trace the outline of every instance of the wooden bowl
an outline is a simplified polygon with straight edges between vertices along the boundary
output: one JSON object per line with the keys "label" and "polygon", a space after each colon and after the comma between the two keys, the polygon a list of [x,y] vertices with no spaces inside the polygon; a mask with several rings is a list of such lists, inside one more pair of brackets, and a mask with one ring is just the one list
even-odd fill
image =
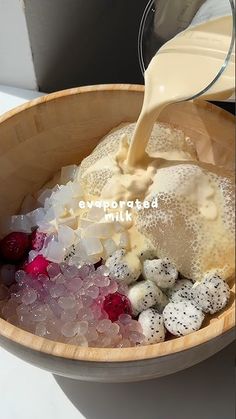
{"label": "wooden bowl", "polygon": [[[99,139],[120,123],[136,120],[141,108],[143,97],[143,87],[128,85],[106,85],[90,87],[78,88],[48,95],[33,101],[5,114],[0,120],[0,215],[16,213],[25,194],[37,191],[61,166],[80,161],[93,150]],[[234,296],[232,291],[231,301],[226,309],[206,322],[202,329],[185,337],[176,338],[156,345],[119,349],[85,348],[54,342],[28,333],[0,319],[0,343],[2,347],[28,362],[57,374],[84,380],[107,382],[138,381],[166,375],[191,366],[209,357],[229,344],[234,338],[233,328],[235,319],[234,312]],[[162,113],[160,120],[179,126],[196,141],[199,154],[204,161],[213,162],[233,168],[234,119],[230,114],[212,105],[202,102],[175,104]]]}

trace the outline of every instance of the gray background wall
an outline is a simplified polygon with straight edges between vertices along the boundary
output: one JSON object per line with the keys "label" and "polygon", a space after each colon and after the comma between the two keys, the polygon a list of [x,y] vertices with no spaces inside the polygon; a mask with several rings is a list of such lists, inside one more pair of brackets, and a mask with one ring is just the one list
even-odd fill
{"label": "gray background wall", "polygon": [[26,17],[38,84],[41,91],[49,92],[75,86],[104,83],[134,83],[143,84],[143,78],[139,67],[137,49],[137,40],[139,26],[143,12],[148,0],[24,0]]}

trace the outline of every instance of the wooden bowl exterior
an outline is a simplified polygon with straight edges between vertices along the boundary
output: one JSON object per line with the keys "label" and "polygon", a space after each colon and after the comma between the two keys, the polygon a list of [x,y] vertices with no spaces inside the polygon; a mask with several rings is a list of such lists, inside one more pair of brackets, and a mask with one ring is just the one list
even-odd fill
{"label": "wooden bowl exterior", "polygon": [[[79,161],[91,152],[102,136],[121,123],[135,121],[141,109],[143,97],[143,87],[130,85],[102,85],[72,89],[56,93],[37,99],[3,115],[0,120],[0,216],[16,213],[24,196],[28,193],[36,192],[61,166]],[[136,381],[167,375],[195,364],[214,354],[232,341],[234,337],[233,328],[235,323],[233,286],[231,301],[225,310],[208,320],[202,329],[189,335],[154,345],[120,349],[92,348],[83,348],[51,341],[28,333],[0,319],[0,344],[12,353],[33,364],[58,374],[85,380],[107,382]],[[234,162],[233,150],[234,138],[234,119],[230,114],[204,102],[174,104],[161,114],[160,120],[180,127],[196,141],[198,152],[202,160],[220,164],[232,169]],[[205,145],[215,143],[216,147],[205,147]]]}

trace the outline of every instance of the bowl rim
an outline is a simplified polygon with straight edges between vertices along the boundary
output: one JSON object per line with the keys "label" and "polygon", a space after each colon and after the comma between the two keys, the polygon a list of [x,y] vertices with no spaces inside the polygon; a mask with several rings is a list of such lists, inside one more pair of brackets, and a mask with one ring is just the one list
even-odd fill
{"label": "bowl rim", "polygon": [[[115,363],[146,360],[170,355],[187,350],[205,343],[233,329],[235,322],[235,310],[233,304],[225,314],[220,314],[218,318],[213,319],[211,323],[194,333],[156,344],[129,348],[101,348],[83,347],[57,342],[41,337],[37,336],[15,326],[0,318],[0,336],[24,347],[44,354],[71,360],[97,362],[110,362]],[[128,91],[140,93],[144,93],[144,86],[140,85],[122,84],[106,84],[102,85],[88,86],[68,89],[48,94],[28,102],[13,109],[0,116],[0,124],[14,116],[28,109],[44,103],[83,93],[91,93],[99,91]],[[214,105],[205,103],[204,107],[212,107],[220,113],[225,113],[231,120],[231,115],[227,112],[223,111]]]}

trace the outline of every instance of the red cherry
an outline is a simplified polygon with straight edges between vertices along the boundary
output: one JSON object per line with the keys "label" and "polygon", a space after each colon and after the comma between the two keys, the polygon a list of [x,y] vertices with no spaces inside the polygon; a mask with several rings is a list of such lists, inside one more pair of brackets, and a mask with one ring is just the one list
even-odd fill
{"label": "red cherry", "polygon": [[30,248],[30,239],[28,234],[21,232],[13,232],[4,237],[0,242],[0,259],[1,259],[5,262],[16,264],[22,261],[26,256]]}
{"label": "red cherry", "polygon": [[47,270],[47,268],[50,262],[41,255],[37,255],[31,262],[26,264],[24,267],[25,272],[32,275],[37,276],[40,274],[43,274],[48,275]]}
{"label": "red cherry", "polygon": [[42,232],[37,231],[39,230],[34,230],[32,234],[31,235],[31,249],[38,251],[40,251],[42,249],[46,236],[46,234]]}
{"label": "red cherry", "polygon": [[121,314],[127,314],[131,315],[132,311],[131,308],[131,304],[129,300],[126,296],[116,292],[117,293],[107,295],[104,300],[103,304],[103,308],[104,310],[108,315],[110,320],[113,322],[117,320]]}

